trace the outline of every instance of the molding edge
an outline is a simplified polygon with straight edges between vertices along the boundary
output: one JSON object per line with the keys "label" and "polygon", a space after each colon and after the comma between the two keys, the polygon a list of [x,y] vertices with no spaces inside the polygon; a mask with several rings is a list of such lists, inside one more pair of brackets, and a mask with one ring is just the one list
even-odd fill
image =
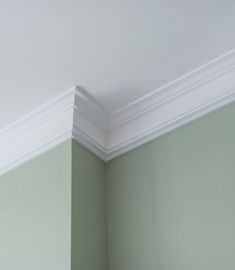
{"label": "molding edge", "polygon": [[72,120],[74,103],[74,89],[70,89],[36,109],[0,131],[0,175],[1,175],[17,167],[63,142],[70,138],[73,124]]}
{"label": "molding edge", "polygon": [[108,152],[107,150],[108,161],[145,143],[150,141],[168,132],[189,122],[230,103],[235,101],[235,49],[210,62],[172,82],[158,89],[111,113],[110,118]]}
{"label": "molding edge", "polygon": [[113,112],[109,113],[91,96],[79,87],[73,87],[17,121],[8,126],[0,131],[0,175],[13,169],[69,139],[74,139],[100,158],[106,162],[193,120],[230,103],[235,101],[235,49],[203,66],[168,84]]}

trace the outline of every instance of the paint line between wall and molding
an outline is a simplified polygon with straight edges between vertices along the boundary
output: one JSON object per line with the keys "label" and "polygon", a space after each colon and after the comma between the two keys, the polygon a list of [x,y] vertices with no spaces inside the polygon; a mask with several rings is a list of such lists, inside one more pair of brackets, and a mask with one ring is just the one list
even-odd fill
{"label": "paint line between wall and molding", "polygon": [[105,110],[92,96],[82,89],[76,86],[68,90],[0,131],[0,175],[13,169],[69,139],[73,138],[100,158],[106,162],[189,122],[230,103],[235,101],[235,50],[232,50],[201,67],[119,109],[111,113]]}

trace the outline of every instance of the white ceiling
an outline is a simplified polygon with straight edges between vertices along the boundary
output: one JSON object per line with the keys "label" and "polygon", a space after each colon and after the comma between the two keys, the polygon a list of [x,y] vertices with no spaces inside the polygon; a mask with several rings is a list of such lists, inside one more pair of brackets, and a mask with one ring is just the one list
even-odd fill
{"label": "white ceiling", "polygon": [[0,129],[58,94],[74,85],[79,85],[93,95],[110,111],[114,110],[180,76],[224,53],[235,47],[235,0],[227,0],[128,0],[62,0],[22,1],[2,0],[0,4]]}

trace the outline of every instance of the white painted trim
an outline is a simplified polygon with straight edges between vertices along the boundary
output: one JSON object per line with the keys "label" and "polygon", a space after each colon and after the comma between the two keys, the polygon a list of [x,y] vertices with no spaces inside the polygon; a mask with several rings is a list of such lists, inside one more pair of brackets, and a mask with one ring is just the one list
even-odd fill
{"label": "white painted trim", "polygon": [[107,112],[96,100],[83,90],[78,87],[72,88],[0,131],[0,174],[7,172],[66,140],[73,138],[106,162],[159,136],[225,105],[235,100],[235,50],[228,53],[172,82],[111,113]]}
{"label": "white painted trim", "polygon": [[106,111],[96,100],[83,90],[76,86],[74,106],[73,124],[72,137],[81,144],[85,147],[103,160],[106,160],[106,153],[107,145],[106,147],[107,139],[107,130],[108,126],[109,115]]}
{"label": "white painted trim", "polygon": [[204,85],[231,71],[235,69],[235,49],[231,51],[198,68],[163,86],[153,91],[148,94],[141,97],[111,113],[111,119],[112,117],[110,128],[111,130],[132,120],[137,117],[146,113],[160,106],[170,102],[175,99],[192,91],[195,91]]}
{"label": "white painted trim", "polygon": [[71,137],[72,127],[73,125],[74,89],[70,89],[47,103],[0,131],[0,175],[28,161],[42,153],[48,150]]}
{"label": "white painted trim", "polygon": [[235,100],[235,50],[232,50],[201,67],[166,85],[158,89],[111,113],[109,129],[107,159],[109,160],[114,158],[149,141],[154,139],[161,135],[193,120],[203,115],[227,104]]}

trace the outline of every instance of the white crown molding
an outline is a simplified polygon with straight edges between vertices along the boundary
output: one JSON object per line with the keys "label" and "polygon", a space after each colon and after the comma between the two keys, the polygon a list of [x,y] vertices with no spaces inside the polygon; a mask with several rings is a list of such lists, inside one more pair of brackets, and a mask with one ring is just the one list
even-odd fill
{"label": "white crown molding", "polygon": [[74,89],[70,89],[47,103],[15,122],[0,131],[0,174],[7,172],[31,159],[64,141],[71,137],[73,123]]}
{"label": "white crown molding", "polygon": [[83,90],[78,87],[76,89],[75,96],[73,122],[73,126],[72,137],[77,141],[87,148],[96,155],[102,159],[106,161],[107,137],[107,132],[109,120],[109,114],[96,100]]}
{"label": "white crown molding", "polygon": [[107,112],[96,100],[83,90],[78,87],[73,87],[49,102],[0,131],[0,174],[7,172],[66,140],[73,138],[106,162],[159,136],[227,104],[235,100],[235,50],[228,53],[174,81],[111,113]]}
{"label": "white crown molding", "polygon": [[208,113],[229,103],[235,100],[235,49],[210,62],[170,83],[111,113],[108,140],[108,144],[107,159],[110,160],[159,136]]}

